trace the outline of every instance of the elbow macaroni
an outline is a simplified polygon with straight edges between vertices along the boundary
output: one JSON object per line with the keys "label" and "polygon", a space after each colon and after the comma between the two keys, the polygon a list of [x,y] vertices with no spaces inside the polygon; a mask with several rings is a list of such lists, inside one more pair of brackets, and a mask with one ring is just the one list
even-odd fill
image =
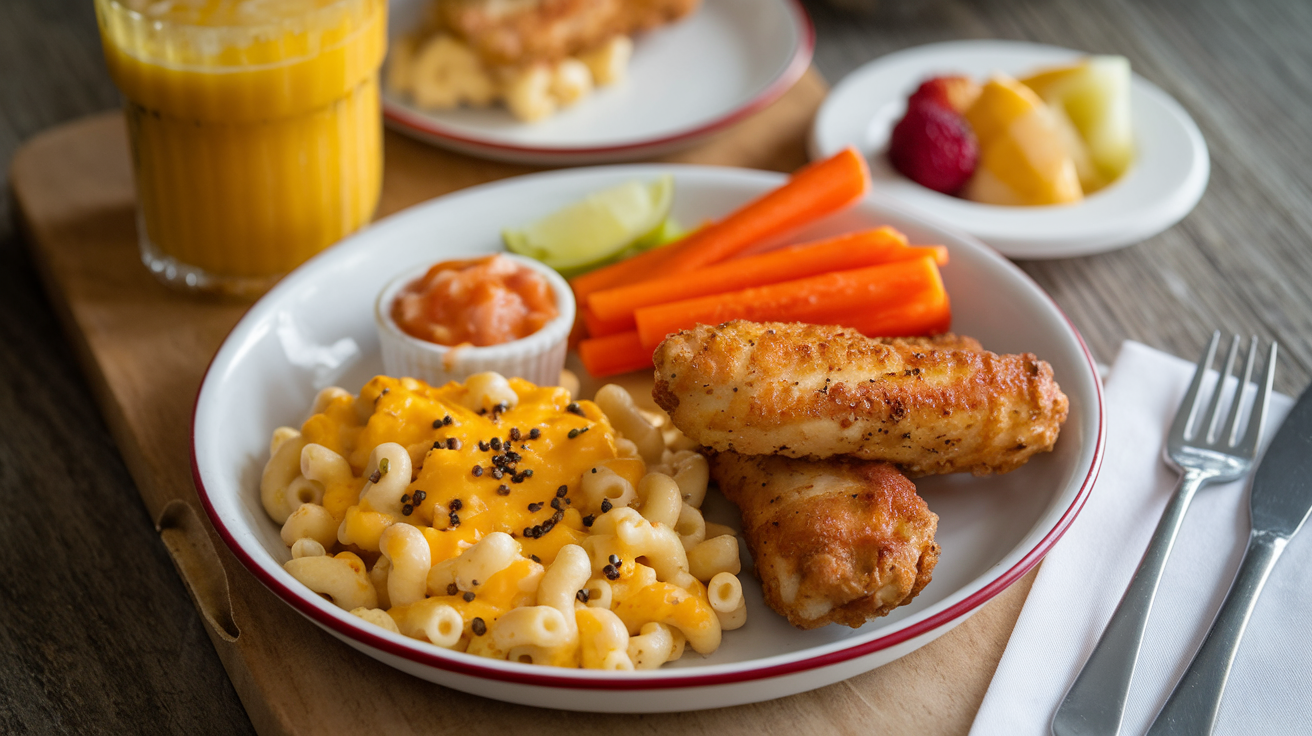
{"label": "elbow macaroni", "polygon": [[650,669],[681,657],[685,642],[704,655],[718,648],[722,631],[741,626],[744,619],[736,538],[705,522],[699,510],[708,476],[702,455],[668,447],[665,434],[639,411],[625,389],[610,384],[600,391],[596,402],[572,401],[567,391],[488,373],[436,388],[411,379],[374,378],[356,396],[335,387],[318,393],[313,414],[301,427],[275,430],[260,487],[260,500],[292,553],[284,568],[302,584],[360,618],[395,633],[473,655],[539,664],[619,670]]}

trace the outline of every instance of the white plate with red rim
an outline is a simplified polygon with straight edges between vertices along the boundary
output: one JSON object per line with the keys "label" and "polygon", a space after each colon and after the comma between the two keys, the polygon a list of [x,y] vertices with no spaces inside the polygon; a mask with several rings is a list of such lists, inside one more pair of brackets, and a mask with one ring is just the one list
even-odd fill
{"label": "white plate with red rim", "polygon": [[[198,493],[219,534],[247,568],[285,603],[348,645],[415,676],[478,695],[530,705],[587,711],[654,712],[712,708],[770,699],[821,687],[890,662],[944,634],[1038,563],[1075,517],[1093,486],[1104,448],[1105,420],[1097,369],[1080,336],[1051,299],[1017,267],[977,241],[906,213],[898,204],[876,194],[797,237],[805,238],[887,223],[906,232],[914,243],[945,243],[952,259],[942,270],[957,316],[953,327],[998,352],[1032,352],[1053,364],[1055,376],[1070,399],[1070,414],[1054,451],[1007,475],[991,477],[947,476],[917,480],[922,495],[940,517],[938,539],[943,551],[932,581],[912,603],[858,629],[834,626],[799,632],[765,606],[758,582],[742,574],[749,609],[747,626],[725,634],[721,649],[706,657],[691,653],[659,670],[636,672],[567,670],[479,658],[386,632],[332,605],[294,580],[281,566],[291,556],[261,505],[258,486],[274,427],[302,423],[318,389],[337,384],[354,392],[382,368],[372,311],[376,294],[395,275],[420,263],[501,250],[500,229],[536,219],[590,193],[629,180],[673,174],[676,187],[673,215],[686,223],[720,216],[785,181],[781,174],[730,168],[631,164],[535,174],[476,187],[421,204],[383,220],[317,256],[285,278],[241,318],[212,361],[197,398],[192,428],[193,474]],[[705,506],[707,519],[737,526],[737,513],[713,490]]]}
{"label": "white plate with red rim", "polygon": [[[417,108],[407,98],[383,92],[383,112],[392,128],[442,147],[485,158],[528,164],[567,165],[607,163],[654,157],[688,146],[737,122],[777,100],[799,79],[809,65],[814,46],[814,28],[798,0],[702,0],[701,6],[681,21],[638,35],[626,80],[596,89],[592,95],[546,119],[527,124],[516,119],[503,107],[428,111]],[[393,40],[418,25],[429,0],[391,0],[388,36]]]}
{"label": "white plate with red rim", "polygon": [[900,203],[905,210],[970,233],[1009,257],[1027,259],[1074,257],[1108,251],[1140,242],[1174,225],[1194,208],[1206,188],[1210,167],[1207,145],[1192,118],[1173,98],[1135,73],[1131,81],[1131,104],[1137,157],[1129,170],[1116,181],[1076,204],[1034,207],[1007,207],[977,203],[926,189],[897,172],[886,159],[890,131],[905,113],[907,97],[925,80],[939,75],[965,75],[983,81],[995,70],[1019,77],[1046,67],[1072,63],[1089,52],[1023,42],[986,40],[939,43],[915,47],[883,56],[854,71],[833,89],[816,116],[809,147],[813,157],[824,158],[852,144],[868,156],[874,188]]}

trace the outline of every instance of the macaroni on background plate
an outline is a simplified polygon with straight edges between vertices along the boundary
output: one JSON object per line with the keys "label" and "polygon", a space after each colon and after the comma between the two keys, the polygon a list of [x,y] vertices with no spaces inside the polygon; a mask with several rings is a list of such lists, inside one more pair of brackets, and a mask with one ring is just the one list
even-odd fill
{"label": "macaroni on background plate", "polygon": [[685,644],[703,655],[717,650],[723,632],[745,624],[738,542],[730,528],[706,523],[699,511],[708,483],[708,463],[677,430],[657,428],[619,385],[604,386],[593,401],[573,401],[568,391],[484,372],[438,388],[410,378],[375,377],[355,396],[338,387],[322,390],[300,431],[285,426],[275,430],[260,487],[262,504],[292,552],[286,570],[305,586],[372,624],[445,648],[497,659],[559,666],[622,670],[655,668],[682,655]]}

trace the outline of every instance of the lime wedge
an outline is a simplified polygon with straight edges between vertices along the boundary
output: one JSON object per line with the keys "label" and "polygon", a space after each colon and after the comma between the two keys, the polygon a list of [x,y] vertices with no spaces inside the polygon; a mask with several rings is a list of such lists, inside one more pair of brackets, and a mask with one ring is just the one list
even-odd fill
{"label": "lime wedge", "polygon": [[669,241],[667,229],[678,229],[668,218],[673,199],[673,177],[667,175],[649,183],[631,181],[591,194],[584,199],[520,229],[503,229],[503,239],[511,252],[537,259],[568,276],[583,272],[619,256],[635,246],[641,246],[637,252]]}

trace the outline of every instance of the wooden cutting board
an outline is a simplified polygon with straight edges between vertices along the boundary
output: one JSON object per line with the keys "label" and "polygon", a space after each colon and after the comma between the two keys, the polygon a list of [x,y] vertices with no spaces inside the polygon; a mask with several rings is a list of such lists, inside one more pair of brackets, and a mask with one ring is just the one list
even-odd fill
{"label": "wooden cutting board", "polygon": [[[262,734],[425,733],[435,731],[571,734],[643,732],[820,734],[866,732],[952,734],[968,731],[1033,579],[1033,572],[939,640],[883,668],[826,688],[765,703],[683,714],[585,716],[508,704],[460,693],[405,675],[343,645],[295,613],[248,574],[217,537],[200,507],[190,476],[189,425],[194,398],[209,360],[248,305],[179,294],[159,285],[139,263],[128,147],[120,114],[99,115],[48,131],[27,143],[14,158],[11,179],[22,224],[47,289],[148,510],[207,624],[206,628],[257,730]],[[827,87],[811,70],[778,102],[701,145],[659,160],[791,171],[806,162],[805,138]],[[437,149],[388,131],[385,142],[386,167],[379,216],[464,187],[538,170],[533,168],[479,160]]]}

